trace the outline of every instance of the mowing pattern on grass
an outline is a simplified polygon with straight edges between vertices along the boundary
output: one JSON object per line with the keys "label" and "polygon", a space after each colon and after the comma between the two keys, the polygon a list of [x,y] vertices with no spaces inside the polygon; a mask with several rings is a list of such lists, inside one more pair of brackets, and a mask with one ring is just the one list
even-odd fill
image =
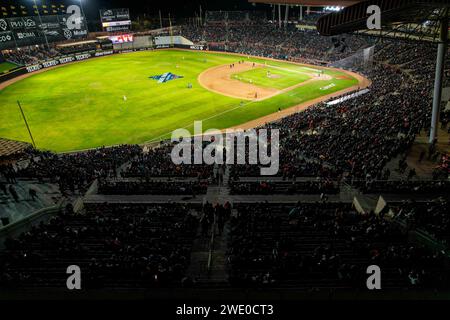
{"label": "mowing pattern on grass", "polygon": [[[138,143],[170,137],[170,133],[177,128],[184,127],[191,130],[195,120],[204,120],[204,130],[211,128],[225,129],[273,113],[321,96],[342,90],[357,84],[357,80],[347,76],[342,72],[330,70],[324,71],[333,79],[313,82],[263,101],[252,101],[242,104],[240,99],[224,96],[210,91],[200,86],[197,80],[199,74],[208,68],[237,62],[241,57],[226,54],[173,50],[138,52],[104,57],[58,67],[48,71],[32,75],[5,88],[0,91],[0,137],[29,141],[28,134],[15,101],[20,100],[38,148],[61,152],[86,149],[100,146],[127,143]],[[245,57],[246,61],[258,63],[270,63],[271,66],[304,72],[304,67],[288,63]],[[165,83],[159,83],[148,78],[153,75],[164,74],[168,71],[184,77]],[[278,86],[287,86],[283,81],[293,81],[291,76],[285,76],[275,80]],[[264,72],[262,76],[252,75],[256,81],[263,83],[268,75]],[[289,72],[274,68],[274,73],[285,74]],[[302,74],[291,73],[296,77]],[[193,86],[188,88],[190,82]]]}
{"label": "mowing pattern on grass", "polygon": [[273,88],[281,90],[309,80],[311,78],[306,71],[302,72],[299,70],[294,70],[286,68],[276,67],[278,68],[267,66],[268,67],[257,68],[247,71],[235,74],[231,78],[244,82],[267,88]]}

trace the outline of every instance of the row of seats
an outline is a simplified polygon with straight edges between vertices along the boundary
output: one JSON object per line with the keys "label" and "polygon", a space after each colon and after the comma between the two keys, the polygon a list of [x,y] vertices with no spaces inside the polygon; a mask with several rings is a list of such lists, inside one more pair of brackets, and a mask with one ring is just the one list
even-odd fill
{"label": "row of seats", "polygon": [[143,194],[164,195],[190,195],[205,194],[208,186],[208,182],[203,180],[204,181],[145,181],[147,182],[139,181],[104,181],[100,183],[98,191],[102,194],[109,195],[139,195]]}
{"label": "row of seats", "polygon": [[323,193],[328,194],[336,194],[340,191],[338,183],[330,181],[297,181],[293,182],[287,181],[234,181],[230,183],[230,193],[233,194],[306,194],[319,194]]}
{"label": "row of seats", "polygon": [[1,288],[20,287],[65,287],[66,276],[66,268],[71,265],[78,265],[81,269],[85,288],[101,288],[106,287],[123,288],[166,286],[180,286],[190,261],[190,253],[193,240],[196,234],[199,220],[197,212],[200,208],[193,206],[188,207],[181,204],[168,203],[161,205],[118,205],[110,204],[88,205],[86,214],[78,215],[68,212],[55,217],[47,224],[42,224],[33,228],[16,239],[8,239],[5,244],[7,249],[1,253],[0,274],[0,284]]}
{"label": "row of seats", "polygon": [[407,236],[397,225],[375,215],[362,215],[353,210],[350,204],[335,203],[319,204],[314,203],[308,204],[303,203],[293,206],[262,203],[258,205],[253,204],[236,206],[238,213],[231,220],[229,240],[229,274],[231,283],[236,286],[291,286],[299,288],[366,288],[366,268],[371,265],[379,265],[382,271],[382,281],[384,289],[424,288],[448,288],[450,279],[446,267],[448,261],[439,252],[432,252],[421,246],[409,243]]}

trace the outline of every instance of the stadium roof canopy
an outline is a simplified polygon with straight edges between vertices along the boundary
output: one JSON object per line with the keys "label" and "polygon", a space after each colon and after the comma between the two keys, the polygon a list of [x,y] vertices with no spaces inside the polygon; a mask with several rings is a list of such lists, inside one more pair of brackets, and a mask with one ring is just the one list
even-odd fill
{"label": "stadium roof canopy", "polygon": [[293,5],[316,6],[339,6],[344,7],[356,4],[357,3],[363,1],[361,0],[249,0],[250,3],[257,3],[272,4]]}
{"label": "stadium roof canopy", "polygon": [[420,24],[432,20],[440,20],[442,17],[440,10],[446,9],[450,7],[450,0],[370,0],[368,1],[359,1],[355,4],[347,7],[339,12],[329,14],[324,16],[319,19],[317,26],[318,31],[323,35],[329,36],[366,29],[368,16],[367,11],[368,6],[372,5],[376,5],[381,8],[382,26],[389,26],[410,23],[415,23]]}
{"label": "stadium roof canopy", "polygon": [[0,138],[0,162],[5,159],[5,158],[23,153],[27,148],[31,147],[31,144],[24,142],[11,140],[3,138]]}
{"label": "stadium roof canopy", "polygon": [[59,44],[55,46],[62,48],[67,47],[69,47],[81,45],[96,43],[98,41],[96,40],[87,40],[83,41],[73,42]]}

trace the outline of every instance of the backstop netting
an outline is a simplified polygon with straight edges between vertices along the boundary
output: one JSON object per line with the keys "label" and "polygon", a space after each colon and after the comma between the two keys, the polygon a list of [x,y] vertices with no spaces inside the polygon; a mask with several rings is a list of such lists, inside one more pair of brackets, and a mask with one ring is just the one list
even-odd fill
{"label": "backstop netting", "polygon": [[336,68],[345,69],[351,69],[358,68],[363,69],[371,67],[373,63],[375,50],[375,45],[361,50],[350,56],[335,62],[329,65]]}

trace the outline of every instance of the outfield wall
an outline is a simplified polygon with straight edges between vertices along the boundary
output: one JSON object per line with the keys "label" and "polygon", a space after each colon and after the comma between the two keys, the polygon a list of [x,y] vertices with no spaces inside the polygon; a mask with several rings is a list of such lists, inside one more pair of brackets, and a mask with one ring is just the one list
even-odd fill
{"label": "outfield wall", "polygon": [[122,43],[113,45],[113,49],[118,51],[123,50],[129,50],[145,48],[149,48],[152,46],[153,38],[150,36],[134,36],[133,41],[133,42]]}

